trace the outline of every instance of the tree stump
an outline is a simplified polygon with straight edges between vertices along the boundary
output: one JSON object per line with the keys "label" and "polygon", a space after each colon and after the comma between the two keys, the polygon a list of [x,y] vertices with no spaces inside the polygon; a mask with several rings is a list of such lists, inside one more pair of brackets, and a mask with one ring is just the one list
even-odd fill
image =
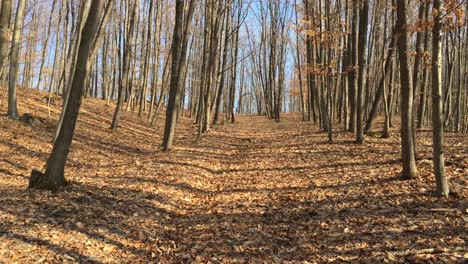
{"label": "tree stump", "polygon": [[41,123],[41,121],[37,118],[32,115],[33,114],[26,113],[22,115],[21,120],[23,122],[28,125],[32,126],[33,127],[39,126]]}

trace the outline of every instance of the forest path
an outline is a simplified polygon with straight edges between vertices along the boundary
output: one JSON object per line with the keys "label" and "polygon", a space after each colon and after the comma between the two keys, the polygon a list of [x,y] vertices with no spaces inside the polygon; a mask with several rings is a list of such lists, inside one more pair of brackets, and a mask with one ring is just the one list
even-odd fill
{"label": "forest path", "polygon": [[[258,116],[239,116],[236,123],[216,127],[198,143],[178,148],[167,156],[167,164],[174,164],[165,171],[176,171],[170,186],[180,192],[183,199],[176,202],[184,212],[169,221],[178,233],[172,238],[189,260],[195,255],[201,260],[210,259],[244,261],[273,261],[277,262],[311,260],[322,262],[355,260],[360,259],[388,259],[387,251],[412,257],[413,253],[401,253],[417,244],[423,248],[437,242],[437,234],[456,237],[456,231],[463,227],[456,224],[446,227],[440,222],[434,226],[430,219],[434,217],[429,208],[444,207],[463,209],[466,203],[453,200],[447,204],[429,196],[430,177],[414,182],[402,182],[397,180],[399,169],[399,143],[397,139],[381,139],[377,136],[368,138],[365,145],[354,144],[352,133],[337,132],[334,143],[327,142],[326,135],[313,124],[301,122],[298,114],[286,114],[280,123]],[[450,251],[463,249],[462,240],[453,239],[450,243]],[[419,233],[422,227],[429,235]],[[423,163],[423,172],[430,167]],[[428,148],[422,154],[429,155]]]}
{"label": "forest path", "polygon": [[385,259],[391,262],[424,262],[428,258],[441,262],[452,262],[463,257],[466,229],[467,165],[466,136],[447,133],[447,170],[452,189],[458,191],[458,196],[440,200],[429,195],[434,185],[430,155],[430,131],[418,132],[418,142],[422,159],[418,163],[420,178],[412,181],[396,181],[400,168],[400,144],[395,129],[390,139],[368,136],[364,145],[354,145],[352,133],[337,132],[334,144],[328,143],[326,135],[312,123],[301,122],[299,114],[285,114],[280,124],[260,116],[238,116],[235,124],[217,125],[197,143],[195,129],[189,119],[181,119],[174,149],[167,154],[160,149],[162,125],[150,129],[146,120],[137,118],[136,114],[125,112],[120,129],[112,133],[109,128],[114,108],[106,106],[101,100],[87,99],[84,103],[66,171],[70,186],[55,194],[38,191],[25,191],[31,168],[41,169],[50,153],[52,137],[61,105],[53,106],[51,119],[42,101],[43,94],[20,88],[20,108],[21,113],[33,113],[42,121],[36,128],[14,121],[0,118],[0,248],[0,263],[72,262],[91,263],[176,263],[196,261],[269,263],[274,262],[333,262],[358,260],[374,263]]}

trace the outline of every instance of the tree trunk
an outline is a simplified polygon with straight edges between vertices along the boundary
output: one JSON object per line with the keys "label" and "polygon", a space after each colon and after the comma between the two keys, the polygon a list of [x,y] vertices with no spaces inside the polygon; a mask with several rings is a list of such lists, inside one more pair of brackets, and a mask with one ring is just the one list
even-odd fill
{"label": "tree trunk", "polygon": [[176,0],[175,15],[175,23],[172,44],[171,50],[172,56],[171,75],[170,82],[170,86],[169,99],[167,108],[166,113],[166,120],[164,133],[163,146],[164,150],[168,150],[172,147],[175,131],[177,110],[175,109],[178,101],[179,79],[179,67],[181,55],[183,34],[184,5],[184,0]]}
{"label": "tree trunk", "polygon": [[4,64],[8,56],[8,51],[10,43],[9,25],[10,15],[12,7],[12,0],[2,0],[1,2],[0,17],[0,73],[2,73],[4,68]]}
{"label": "tree trunk", "polygon": [[437,12],[434,18],[433,36],[432,71],[432,114],[433,136],[433,151],[434,173],[436,180],[436,195],[444,197],[448,197],[449,191],[448,183],[445,174],[445,165],[443,139],[443,126],[442,83],[441,84],[442,76],[442,44],[441,39],[442,19],[441,0],[434,0],[433,5],[434,10]]}
{"label": "tree trunk", "polygon": [[358,34],[358,26],[359,22],[358,9],[357,3],[353,8],[352,33],[351,56],[352,69],[350,73],[350,77],[349,84],[350,82],[349,91],[349,96],[351,110],[350,113],[349,132],[356,132],[357,104],[358,77],[359,74],[357,69],[359,57],[358,52],[359,41]]}
{"label": "tree trunk", "polygon": [[400,67],[401,102],[401,133],[402,155],[403,169],[401,179],[414,179],[417,175],[417,171],[415,159],[415,155],[413,137],[413,92],[409,64],[408,49],[407,14],[407,0],[397,0],[397,18],[396,25],[398,37],[397,43],[399,55]]}
{"label": "tree trunk", "polygon": [[365,81],[366,71],[366,56],[365,52],[367,48],[367,39],[369,14],[369,5],[368,0],[363,0],[362,6],[360,10],[359,29],[359,37],[358,60],[358,85],[357,98],[356,137],[356,142],[361,144],[364,142],[363,111],[363,101]]}
{"label": "tree trunk", "polygon": [[[426,87],[429,81],[429,71],[427,68],[426,62],[425,64],[424,62],[423,69],[422,83],[421,85],[419,95],[419,103],[417,113],[417,127],[418,129],[422,128],[424,124],[424,120],[426,104],[427,101],[426,96]],[[427,29],[424,33],[424,53],[428,51],[429,49],[429,33]],[[429,3],[425,3],[424,18],[424,22],[427,23],[429,19]],[[416,92],[417,87],[414,87],[414,88]]]}
{"label": "tree trunk", "polygon": [[[50,36],[51,29],[52,23],[49,22],[48,28],[47,31],[44,42],[42,46],[42,50],[41,61],[39,71],[39,77],[36,87],[36,89],[40,90],[40,84],[42,80],[43,72],[44,64],[45,66],[46,54],[47,48]],[[56,4],[56,0],[53,0],[52,5],[52,9],[49,17],[49,21],[52,21],[52,16],[54,12]]]}
{"label": "tree trunk", "polygon": [[133,41],[133,34],[135,26],[135,19],[137,15],[139,2],[140,1],[136,0],[133,4],[131,13],[130,17],[129,26],[126,36],[125,51],[123,59],[122,79],[119,85],[118,100],[112,123],[111,128],[115,131],[119,125],[122,112],[123,105],[125,97],[125,93],[127,89],[129,81],[129,74],[131,61],[132,57]]}
{"label": "tree trunk", "polygon": [[10,118],[17,119],[18,117],[17,105],[16,94],[16,85],[18,74],[19,61],[20,38],[21,30],[23,26],[25,6],[25,0],[19,0],[18,3],[13,35],[11,47],[11,59],[9,75],[9,83],[8,92],[9,97],[8,104],[8,115]]}
{"label": "tree trunk", "polygon": [[[365,130],[366,132],[370,132],[372,130],[374,121],[377,114],[381,99],[384,94],[385,79],[386,78],[382,77],[378,85],[377,90],[369,115],[366,125]],[[394,42],[395,44],[395,35],[392,31],[392,38],[390,44],[389,49],[386,60],[385,61],[385,66],[383,70],[384,77],[390,70],[391,70],[392,66],[393,59],[392,59],[395,47]]]}
{"label": "tree trunk", "polygon": [[81,103],[81,99],[84,89],[84,83],[85,77],[89,69],[88,58],[97,30],[104,3],[104,0],[93,0],[90,11],[83,29],[80,42],[75,70],[73,74],[72,85],[70,91],[68,106],[65,110],[65,117],[56,141],[53,147],[52,152],[47,162],[45,174],[33,170],[29,183],[29,188],[45,189],[54,191],[61,186],[66,185],[64,174],[65,165],[67,160],[75,130]]}
{"label": "tree trunk", "polygon": [[219,116],[221,109],[221,104],[224,92],[225,80],[226,75],[224,71],[225,67],[226,67],[228,54],[229,42],[230,31],[231,27],[230,22],[231,24],[230,17],[231,19],[230,10],[231,5],[230,4],[227,8],[226,15],[225,32],[224,47],[222,56],[221,71],[221,77],[218,89],[215,105],[215,111],[213,120],[213,124],[217,124],[219,120]]}
{"label": "tree trunk", "polygon": [[[75,27],[75,34],[74,39],[70,42],[69,51],[69,55],[70,65],[68,66],[64,65],[63,74],[65,79],[62,97],[64,99],[61,113],[54,137],[54,143],[58,137],[60,131],[63,124],[67,106],[68,106],[68,101],[70,94],[70,88],[72,84],[73,79],[68,77],[66,73],[66,67],[70,67],[70,75],[75,72],[76,63],[78,58],[77,57],[77,53],[78,47],[81,42],[82,31],[84,27],[90,8],[89,2],[81,2],[81,9],[79,18],[79,22]],[[72,8],[72,17],[74,12]]]}

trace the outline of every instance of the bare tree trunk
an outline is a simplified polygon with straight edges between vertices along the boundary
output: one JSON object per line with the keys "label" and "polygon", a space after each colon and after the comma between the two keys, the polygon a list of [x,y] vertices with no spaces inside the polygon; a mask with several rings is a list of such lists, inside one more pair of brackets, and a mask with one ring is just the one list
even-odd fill
{"label": "bare tree trunk", "polygon": [[152,16],[153,12],[153,1],[150,1],[149,5],[148,14],[148,25],[146,33],[146,45],[145,43],[146,48],[144,54],[143,72],[143,76],[142,79],[143,79],[140,98],[139,117],[142,117],[144,111],[146,111],[147,93],[148,93],[147,88],[148,84],[149,72],[150,67],[149,62],[150,62],[151,34],[153,30]]}
{"label": "bare tree trunk", "polygon": [[[95,39],[89,56],[90,56],[90,61],[94,61],[93,60],[96,56],[100,42],[101,42],[105,34],[105,31],[107,24],[112,12],[115,0],[109,0],[105,9],[104,14],[102,21],[99,26],[97,34]],[[88,87],[89,79],[89,76],[86,76],[85,85],[85,87]],[[95,67],[99,67],[96,59]],[[85,92],[84,96],[86,97],[87,95]],[[104,91],[104,84],[102,88]]]}
{"label": "bare tree trunk", "polygon": [[139,0],[135,0],[132,6],[128,30],[126,36],[125,51],[123,59],[122,79],[119,85],[118,100],[116,108],[111,127],[114,131],[118,128],[121,116],[125,96],[125,92],[127,89],[129,81],[129,74],[131,61],[132,57],[133,41],[133,36],[135,25],[135,21],[137,14],[139,6]]}
{"label": "bare tree trunk", "polygon": [[8,99],[8,115],[10,118],[17,119],[18,117],[17,103],[16,94],[16,85],[18,73],[19,59],[20,39],[21,29],[23,26],[25,6],[25,0],[19,0],[18,3],[13,35],[11,46],[11,58],[9,76]]}
{"label": "bare tree trunk", "polygon": [[358,62],[359,58],[358,49],[359,44],[358,31],[359,18],[358,13],[358,6],[356,3],[353,8],[352,31],[351,53],[351,57],[352,69],[350,73],[350,87],[349,85],[350,105],[351,109],[350,114],[349,131],[354,132],[356,131],[357,107],[357,92],[359,83],[358,82],[359,71],[357,67],[358,67]]}
{"label": "bare tree trunk", "polygon": [[383,84],[383,95],[384,109],[385,117],[384,122],[384,126],[382,132],[382,138],[386,138],[390,137],[390,132],[389,134],[390,127],[389,108],[386,91],[386,83],[385,79],[386,77],[386,73],[384,69],[383,71],[383,75],[382,77],[384,81]]}
{"label": "bare tree trunk", "polygon": [[185,15],[184,8],[184,0],[176,0],[176,7],[175,24],[171,49],[172,59],[170,84],[169,99],[166,111],[166,118],[163,142],[162,144],[165,151],[168,151],[172,146],[174,138],[176,125],[177,124],[178,106],[180,99],[180,87],[184,81],[182,77],[182,70],[185,65],[185,60],[188,41],[188,36],[190,31],[190,27],[194,10],[195,0],[190,1],[187,15]]}
{"label": "bare tree trunk", "polygon": [[[48,86],[49,94],[48,104],[49,114],[50,117],[50,108],[51,96],[54,91],[54,87],[56,90],[57,95],[58,93],[58,87],[56,87],[56,76],[57,68],[59,68],[60,59],[60,55],[64,57],[64,53],[60,54],[60,46],[59,42],[60,36],[60,31],[61,23],[63,15],[62,14],[63,6],[64,4],[62,0],[60,2],[60,8],[58,12],[59,19],[58,19],[56,27],[56,33],[55,37],[56,41],[54,49],[54,56],[52,70],[52,71],[49,84]],[[63,30],[66,31],[66,29]]]}
{"label": "bare tree trunk", "polygon": [[[298,30],[296,30],[296,60],[298,75],[299,86],[300,92],[300,107],[303,121],[306,121],[306,116],[304,104],[304,98],[302,78],[302,69],[301,56],[299,48],[299,39],[300,41],[299,34],[300,34]],[[295,19],[295,24],[299,25],[298,20],[298,7],[297,0],[294,1]]]}
{"label": "bare tree trunk", "polygon": [[397,18],[396,25],[398,37],[397,43],[399,55],[400,67],[401,99],[401,133],[402,155],[403,169],[401,179],[414,179],[417,175],[417,171],[415,159],[415,155],[413,137],[413,92],[409,64],[408,49],[407,14],[407,0],[397,0]]}
{"label": "bare tree trunk", "polygon": [[363,123],[364,119],[363,108],[363,100],[365,83],[366,65],[366,56],[365,52],[367,48],[367,40],[369,13],[369,5],[368,0],[364,0],[360,9],[359,30],[359,37],[358,60],[358,80],[357,103],[356,142],[362,144],[364,141],[364,130]]}
{"label": "bare tree trunk", "polygon": [[91,49],[98,27],[100,18],[104,4],[104,0],[93,0],[90,11],[83,29],[80,43],[78,51],[78,58],[73,76],[72,85],[70,91],[68,106],[65,109],[65,117],[58,136],[55,142],[50,156],[47,162],[45,174],[33,170],[29,182],[29,188],[45,189],[54,191],[61,186],[66,185],[66,181],[64,175],[65,164],[68,157],[74,134],[81,104],[81,99],[84,89],[84,83],[85,77],[89,69],[88,60]]}
{"label": "bare tree trunk", "polygon": [[0,17],[0,73],[2,73],[4,68],[4,64],[7,58],[9,50],[8,51],[10,44],[10,32],[9,27],[10,15],[12,7],[12,0],[2,0],[1,2]]}
{"label": "bare tree trunk", "polygon": [[[377,90],[369,115],[366,125],[365,130],[366,132],[370,132],[372,130],[374,121],[377,114],[381,99],[384,94],[385,79],[382,77],[378,85]],[[383,74],[385,75],[391,70],[392,66],[393,59],[392,59],[395,47],[395,39],[396,37],[394,33],[392,33],[391,40],[388,53],[385,62],[385,66],[383,70]]]}
{"label": "bare tree trunk", "polygon": [[[46,53],[50,36],[51,29],[52,23],[49,22],[49,24],[47,30],[47,31],[44,42],[42,46],[42,50],[41,61],[39,70],[39,74],[38,81],[36,87],[36,89],[40,89],[40,84],[42,80],[44,64],[45,64],[46,57]],[[57,0],[53,0],[52,5],[51,13],[50,14],[49,21],[51,21],[55,8]]]}
{"label": "bare tree trunk", "polygon": [[219,120],[219,116],[221,109],[221,104],[223,96],[225,83],[225,78],[226,74],[224,72],[227,63],[229,43],[229,39],[231,27],[230,23],[231,21],[230,9],[231,5],[230,4],[227,8],[225,21],[225,32],[224,47],[222,56],[221,71],[221,77],[218,89],[215,105],[215,111],[213,120],[213,124],[217,124]]}
{"label": "bare tree trunk", "polygon": [[[424,63],[423,68],[423,72],[422,81],[419,94],[419,102],[417,114],[417,128],[421,129],[424,125],[424,119],[427,99],[426,96],[426,86],[428,85],[429,79],[429,71],[427,67],[426,63]],[[429,51],[429,32],[426,30],[424,33],[424,53]],[[428,23],[429,17],[429,3],[425,3],[424,9],[424,23]],[[417,87],[414,87],[414,88],[416,92]]]}
{"label": "bare tree trunk", "polygon": [[[75,71],[76,64],[78,52],[78,47],[81,42],[82,31],[84,27],[90,8],[89,2],[81,2],[81,9],[79,17],[79,21],[75,28],[75,35],[74,40],[70,41],[69,53],[70,65],[68,66],[70,69],[70,75],[74,73]],[[70,88],[72,84],[73,79],[67,77],[64,83],[63,93],[62,96],[64,100],[61,113],[54,137],[54,143],[58,137],[65,117],[66,109],[68,105],[68,101],[70,94]],[[64,71],[63,73],[66,77],[66,63],[64,66]],[[86,75],[83,76],[86,77]]]}
{"label": "bare tree trunk", "polygon": [[433,152],[434,172],[436,180],[436,195],[444,197],[448,197],[449,193],[449,188],[445,173],[445,161],[444,157],[443,134],[443,115],[442,92],[442,44],[441,40],[442,20],[441,0],[433,0],[433,7],[437,12],[434,17],[433,38],[432,42],[433,46],[432,61],[432,114],[433,136]]}

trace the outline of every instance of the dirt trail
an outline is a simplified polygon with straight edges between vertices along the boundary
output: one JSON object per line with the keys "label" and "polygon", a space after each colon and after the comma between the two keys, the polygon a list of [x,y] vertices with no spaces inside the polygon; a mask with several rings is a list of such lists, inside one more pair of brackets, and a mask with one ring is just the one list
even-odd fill
{"label": "dirt trail", "polygon": [[338,132],[334,144],[326,143],[326,135],[313,124],[301,122],[298,114],[285,115],[280,124],[259,116],[238,116],[236,124],[217,125],[198,143],[190,120],[184,118],[178,130],[175,149],[169,153],[160,152],[161,127],[148,128],[147,123],[130,113],[125,113],[122,126],[116,133],[108,129],[113,107],[106,107],[100,100],[86,100],[67,170],[67,178],[71,180],[70,186],[55,194],[25,190],[30,169],[42,167],[50,149],[50,140],[59,110],[54,108],[54,118],[49,120],[40,102],[41,94],[28,95],[29,100],[20,104],[20,111],[36,113],[43,122],[36,129],[8,120],[0,120],[0,255],[0,263],[73,262],[179,263],[183,261],[216,262],[348,262],[354,260],[375,262],[379,260],[424,262],[428,259],[447,262],[463,259],[466,229],[466,181],[467,169],[466,136],[447,134],[448,173],[453,188],[458,192],[457,196],[442,200],[432,197],[430,191],[434,185],[431,172],[429,131],[421,131],[418,135],[422,160],[418,161],[419,179],[405,182],[395,179],[400,170],[398,137],[395,130],[391,139],[368,137],[364,145],[354,145],[351,133]]}

